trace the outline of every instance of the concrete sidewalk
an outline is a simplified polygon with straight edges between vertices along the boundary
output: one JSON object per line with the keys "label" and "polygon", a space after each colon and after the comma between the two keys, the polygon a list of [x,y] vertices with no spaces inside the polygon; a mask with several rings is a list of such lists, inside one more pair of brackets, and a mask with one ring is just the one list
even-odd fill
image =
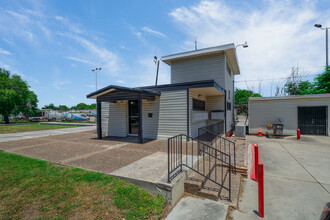
{"label": "concrete sidewalk", "polygon": [[[320,216],[326,202],[330,202],[329,188],[330,190],[330,174],[329,170],[330,152],[329,137],[311,136],[303,136],[299,142],[295,137],[288,137],[284,139],[267,139],[263,137],[248,136],[249,143],[255,143],[259,145],[261,160],[264,165],[265,215],[265,219],[318,219]],[[235,219],[258,219],[256,212],[258,209],[258,194],[257,183],[247,178],[244,183],[243,194],[239,204],[239,211],[234,211],[231,216]],[[252,156],[250,152],[249,161],[251,161]],[[248,167],[251,168],[251,162]]]}
{"label": "concrete sidewalk", "polygon": [[45,130],[26,132],[13,133],[5,134],[0,134],[0,142],[4,142],[17,140],[21,140],[25,139],[42,137],[56,135],[72,133],[96,130],[96,126],[86,126],[82,127],[68,128],[49,130]]}
{"label": "concrete sidewalk", "polygon": [[167,217],[166,220],[176,220],[180,219],[199,220],[201,219],[206,220],[225,220],[227,215],[228,209],[228,205],[221,202],[206,199],[202,199],[191,197],[185,197],[187,198],[182,198],[179,202],[173,209]]}

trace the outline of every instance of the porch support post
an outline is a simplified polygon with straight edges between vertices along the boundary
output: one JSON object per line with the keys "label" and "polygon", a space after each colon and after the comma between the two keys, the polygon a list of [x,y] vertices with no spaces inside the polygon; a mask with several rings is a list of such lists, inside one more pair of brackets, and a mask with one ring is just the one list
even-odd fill
{"label": "porch support post", "polygon": [[225,94],[224,107],[224,119],[225,117],[224,125],[225,133],[224,131],[225,135],[227,132],[226,128],[227,130],[227,93],[226,95],[227,91],[226,93],[227,90],[225,90]]}
{"label": "porch support post", "polygon": [[97,100],[97,133],[98,139],[102,139],[102,126],[101,111],[101,101]]}
{"label": "porch support post", "polygon": [[143,137],[142,122],[142,100],[141,95],[139,95],[138,102],[138,112],[139,124],[138,135],[139,143],[141,143],[142,145],[143,141]]}

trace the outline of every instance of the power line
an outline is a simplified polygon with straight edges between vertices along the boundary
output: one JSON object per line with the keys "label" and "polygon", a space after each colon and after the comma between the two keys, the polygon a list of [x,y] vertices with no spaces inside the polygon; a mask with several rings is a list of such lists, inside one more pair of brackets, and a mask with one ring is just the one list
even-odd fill
{"label": "power line", "polygon": [[[247,80],[243,80],[235,81],[235,83],[242,82],[254,82],[258,81],[256,82],[260,81],[275,80],[288,79],[290,76],[286,77],[275,78],[265,79],[259,79]],[[320,75],[318,74],[314,74],[310,75],[302,76],[304,79],[304,77],[315,76]]]}

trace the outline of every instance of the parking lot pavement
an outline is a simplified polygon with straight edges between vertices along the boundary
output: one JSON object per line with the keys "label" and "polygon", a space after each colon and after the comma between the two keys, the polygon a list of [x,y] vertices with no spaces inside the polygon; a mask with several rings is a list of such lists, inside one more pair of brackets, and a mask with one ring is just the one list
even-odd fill
{"label": "parking lot pavement", "polygon": [[[330,202],[330,196],[329,191],[330,187],[330,173],[329,169],[330,153],[330,138],[319,136],[302,136],[302,140],[297,140],[294,136],[281,139],[268,139],[264,137],[248,136],[249,143],[255,143],[259,145],[261,160],[264,165],[265,209],[265,219],[318,219],[323,209],[326,202]],[[258,218],[254,211],[258,211],[257,192],[257,183],[249,179],[244,181],[243,194],[239,204],[239,211],[244,214]],[[236,220],[235,216],[241,216],[233,213],[232,217]],[[251,154],[248,159],[251,160]]]}

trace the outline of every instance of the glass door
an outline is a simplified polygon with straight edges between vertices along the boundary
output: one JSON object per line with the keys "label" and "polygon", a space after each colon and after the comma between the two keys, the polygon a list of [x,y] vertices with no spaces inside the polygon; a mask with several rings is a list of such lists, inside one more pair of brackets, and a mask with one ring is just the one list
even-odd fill
{"label": "glass door", "polygon": [[128,107],[129,115],[129,134],[138,134],[139,123],[138,110],[138,101],[136,100],[130,100],[129,103]]}

